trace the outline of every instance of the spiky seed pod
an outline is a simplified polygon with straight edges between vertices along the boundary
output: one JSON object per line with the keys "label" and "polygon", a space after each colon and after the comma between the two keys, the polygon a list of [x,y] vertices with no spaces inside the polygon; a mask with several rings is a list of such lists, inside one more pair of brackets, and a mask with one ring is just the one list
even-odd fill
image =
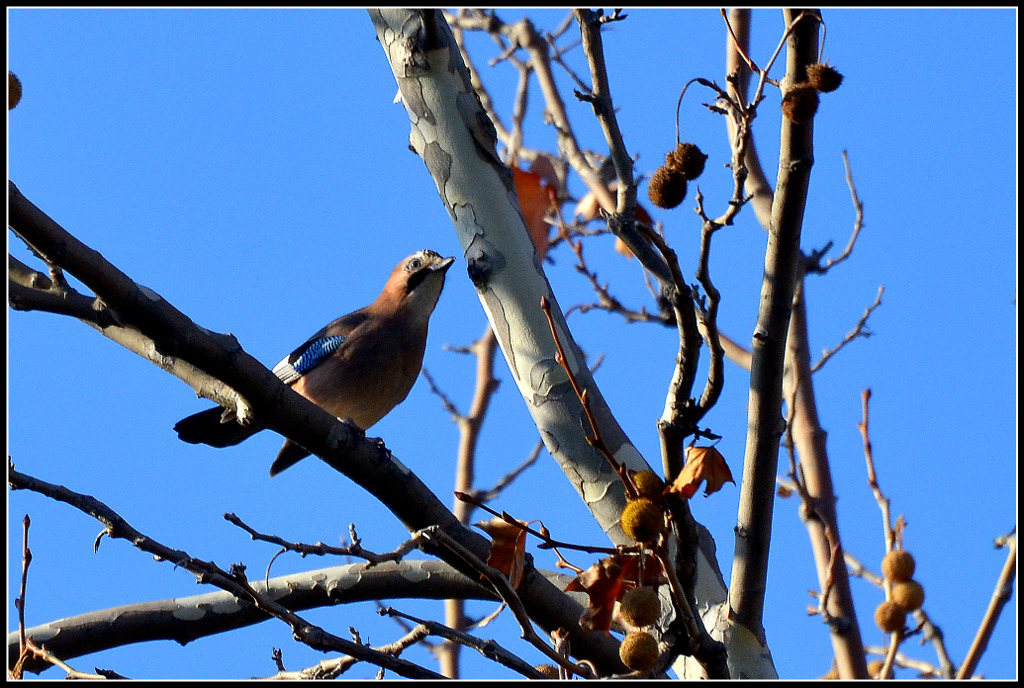
{"label": "spiky seed pod", "polygon": [[627,502],[621,517],[621,525],[626,535],[633,540],[640,543],[651,543],[664,531],[665,525],[664,513],[661,507],[649,498],[639,498]]}
{"label": "spiky seed pod", "polygon": [[656,665],[659,655],[658,641],[651,635],[644,631],[633,631],[624,638],[620,646],[619,654],[624,664],[633,671],[644,672],[648,671]]}
{"label": "spiky seed pod", "polygon": [[551,664],[542,664],[534,667],[540,673],[549,678],[558,679],[559,675],[558,668]]}
{"label": "spiky seed pod", "polygon": [[839,88],[843,80],[843,75],[828,63],[816,63],[811,65],[807,69],[807,75],[809,84],[817,90],[826,93],[834,91]]}
{"label": "spiky seed pod", "polygon": [[688,181],[698,178],[703,173],[707,156],[694,143],[679,143],[674,150],[667,154],[665,165],[678,170],[682,172]]}
{"label": "spiky seed pod", "polygon": [[625,623],[634,628],[640,628],[653,625],[658,621],[661,615],[661,602],[659,596],[652,588],[639,586],[631,589],[625,593],[620,601],[619,614]]}
{"label": "spiky seed pod", "polygon": [[665,485],[661,478],[654,471],[648,470],[633,473],[631,477],[634,486],[638,492],[638,496],[648,498],[656,503],[660,503],[662,499],[662,495]]}
{"label": "spiky seed pod", "polygon": [[914,611],[918,609],[923,605],[924,597],[924,593],[923,586],[916,581],[912,580],[893,584],[891,600],[907,611]]}
{"label": "spiky seed pod", "polygon": [[819,104],[819,99],[817,90],[806,82],[801,82],[785,93],[782,102],[782,111],[787,118],[797,124],[804,124],[810,121],[816,112]]}
{"label": "spiky seed pod", "polygon": [[9,111],[15,108],[21,100],[22,94],[22,85],[19,79],[13,72],[9,71]]}
{"label": "spiky seed pod", "polygon": [[886,554],[881,563],[881,569],[884,577],[893,583],[908,581],[912,579],[916,566],[915,560],[911,554],[904,550],[894,550]]}
{"label": "spiky seed pod", "polygon": [[906,619],[906,610],[891,600],[885,600],[877,608],[874,615],[876,625],[882,630],[886,632],[893,632],[900,631],[904,628]]}
{"label": "spiky seed pod", "polygon": [[873,660],[867,664],[867,670],[870,678],[877,678],[884,664],[884,660]]}
{"label": "spiky seed pod", "polygon": [[676,207],[684,200],[687,190],[686,176],[679,170],[663,165],[657,169],[649,182],[648,191],[649,198],[656,206],[666,209],[670,209]]}

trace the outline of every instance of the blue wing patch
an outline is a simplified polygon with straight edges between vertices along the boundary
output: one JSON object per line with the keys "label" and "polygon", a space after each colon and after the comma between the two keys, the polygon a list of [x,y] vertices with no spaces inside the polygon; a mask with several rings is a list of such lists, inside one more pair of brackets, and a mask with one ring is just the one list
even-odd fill
{"label": "blue wing patch", "polygon": [[314,368],[339,348],[348,337],[341,335],[334,335],[316,338],[308,342],[283,360],[274,367],[273,371],[283,382],[290,384],[306,373]]}

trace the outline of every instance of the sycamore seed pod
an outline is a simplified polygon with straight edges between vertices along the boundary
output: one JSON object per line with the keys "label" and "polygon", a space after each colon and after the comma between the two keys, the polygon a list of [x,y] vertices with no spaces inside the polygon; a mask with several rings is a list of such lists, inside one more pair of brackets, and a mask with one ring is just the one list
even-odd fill
{"label": "sycamore seed pod", "polygon": [[621,525],[626,535],[631,539],[639,543],[653,543],[665,529],[664,514],[662,508],[650,499],[644,498],[627,501],[621,517]]}
{"label": "sycamore seed pod", "polygon": [[907,611],[914,611],[921,608],[925,597],[923,588],[919,582],[912,580],[897,583],[893,585],[891,597],[892,601]]}
{"label": "sycamore seed pod", "polygon": [[20,101],[22,96],[22,85],[20,80],[13,72],[9,71],[9,111],[16,107]]}
{"label": "sycamore seed pod", "polygon": [[636,489],[639,497],[645,497],[657,503],[661,503],[662,495],[665,485],[661,478],[654,471],[646,470],[632,474],[631,478]]}
{"label": "sycamore seed pod", "polygon": [[843,75],[830,65],[826,63],[817,63],[810,65],[807,69],[808,83],[818,91],[825,93],[834,91],[839,88],[843,80]]}
{"label": "sycamore seed pod", "polygon": [[902,631],[905,625],[906,617],[906,610],[891,600],[885,600],[877,608],[875,612],[874,617],[876,624],[880,629],[886,632],[893,632]]}
{"label": "sycamore seed pod", "polygon": [[648,190],[649,199],[657,206],[666,209],[670,209],[679,205],[685,197],[687,190],[686,176],[679,170],[666,166],[660,166],[649,181]]}
{"label": "sycamore seed pod", "polygon": [[805,124],[812,119],[818,108],[819,99],[817,90],[806,82],[801,82],[785,93],[782,102],[782,110],[786,118],[797,124]]}
{"label": "sycamore seed pod", "polygon": [[703,171],[707,157],[694,143],[679,143],[674,150],[667,154],[665,165],[678,170],[683,173],[687,180],[697,179]]}
{"label": "sycamore seed pod", "polygon": [[890,581],[895,583],[911,580],[915,570],[916,564],[913,556],[908,552],[904,550],[894,550],[886,554],[881,563],[881,569],[884,577]]}
{"label": "sycamore seed pod", "polygon": [[624,622],[635,629],[653,625],[658,621],[661,615],[661,602],[659,596],[652,588],[639,586],[631,589],[625,593],[620,601],[619,614]]}
{"label": "sycamore seed pod", "polygon": [[634,631],[625,636],[620,646],[619,654],[624,664],[633,671],[646,672],[653,668],[657,662],[659,655],[658,643],[654,637],[645,631]]}

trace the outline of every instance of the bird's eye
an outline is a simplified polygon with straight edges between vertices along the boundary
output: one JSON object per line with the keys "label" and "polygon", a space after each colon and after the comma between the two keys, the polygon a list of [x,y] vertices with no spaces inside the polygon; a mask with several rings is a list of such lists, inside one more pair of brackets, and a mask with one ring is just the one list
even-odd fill
{"label": "bird's eye", "polygon": [[407,267],[410,271],[414,271],[418,270],[422,267],[422,263],[420,259],[416,258],[409,261]]}

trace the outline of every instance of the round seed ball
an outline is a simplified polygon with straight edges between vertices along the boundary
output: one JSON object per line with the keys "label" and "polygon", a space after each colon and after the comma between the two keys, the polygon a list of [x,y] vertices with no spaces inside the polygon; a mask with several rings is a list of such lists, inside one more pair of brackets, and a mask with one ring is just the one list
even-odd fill
{"label": "round seed ball", "polygon": [[689,181],[698,178],[704,169],[707,156],[693,143],[684,142],[677,144],[676,148],[666,156],[666,165],[681,171]]}
{"label": "round seed ball", "polygon": [[645,631],[635,631],[628,634],[621,643],[619,653],[624,664],[633,671],[644,672],[653,668],[657,662],[659,655],[658,643],[654,637]]}
{"label": "round seed ball", "polygon": [[622,514],[621,525],[626,535],[633,540],[640,543],[651,543],[664,531],[664,514],[662,508],[650,499],[644,498],[639,498],[627,502]]}
{"label": "round seed ball", "polygon": [[876,624],[880,629],[886,632],[896,632],[904,629],[906,618],[906,610],[890,600],[885,600],[877,608],[875,612],[874,617]]}
{"label": "round seed ball", "polygon": [[620,601],[619,613],[623,620],[630,626],[637,628],[654,625],[661,617],[661,602],[657,593],[651,587],[638,587],[631,589],[625,593]]}
{"label": "round seed ball", "polygon": [[808,83],[820,92],[832,92],[839,88],[843,80],[843,75],[830,65],[826,63],[817,63],[810,65],[807,69]]}
{"label": "round seed ball", "polygon": [[669,209],[676,207],[684,200],[687,190],[686,176],[679,170],[666,166],[660,166],[649,181],[648,194],[651,201],[660,208]]}
{"label": "round seed ball", "polygon": [[892,582],[897,582],[910,581],[913,575],[916,567],[915,559],[910,553],[904,550],[893,550],[884,557],[881,564],[881,569],[884,577]]}
{"label": "round seed ball", "polygon": [[805,124],[812,119],[817,110],[819,102],[818,91],[812,86],[805,82],[801,82],[789,90],[784,96],[782,102],[782,110],[785,116],[796,124]]}

